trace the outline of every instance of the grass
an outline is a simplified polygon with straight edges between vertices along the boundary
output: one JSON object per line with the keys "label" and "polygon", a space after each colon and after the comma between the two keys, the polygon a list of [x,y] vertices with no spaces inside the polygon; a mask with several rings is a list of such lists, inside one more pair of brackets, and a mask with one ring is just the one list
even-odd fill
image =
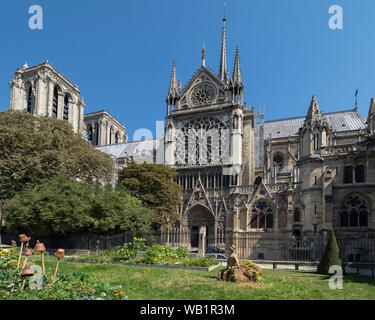
{"label": "grass", "polygon": [[[135,267],[116,265],[102,265],[68,262],[63,259],[60,263],[59,272],[68,273],[78,270],[93,276],[114,285],[123,285],[126,289],[129,299],[150,300],[164,299],[169,300],[198,300],[203,299],[228,300],[232,299],[241,300],[333,300],[348,299],[352,300],[361,299],[375,299],[375,278],[355,275],[344,275],[343,290],[331,290],[328,285],[329,277],[310,272],[286,270],[279,270],[263,269],[263,276],[264,282],[260,284],[229,283],[215,279],[220,268],[210,272],[173,269],[160,269],[144,267]],[[56,262],[55,257],[46,257],[46,268],[48,273],[53,273]],[[32,260],[37,264],[41,264],[40,259],[33,256]]]}

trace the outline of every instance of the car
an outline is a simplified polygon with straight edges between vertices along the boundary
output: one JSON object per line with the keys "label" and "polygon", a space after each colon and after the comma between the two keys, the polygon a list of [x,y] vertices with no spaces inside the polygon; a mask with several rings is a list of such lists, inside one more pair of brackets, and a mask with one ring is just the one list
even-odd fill
{"label": "car", "polygon": [[211,246],[206,248],[206,253],[223,253],[224,255],[225,251],[225,250],[217,248],[218,247]]}
{"label": "car", "polygon": [[228,258],[225,254],[221,253],[209,253],[207,254],[206,255],[206,256],[211,257],[215,258],[213,259],[223,260],[227,260]]}

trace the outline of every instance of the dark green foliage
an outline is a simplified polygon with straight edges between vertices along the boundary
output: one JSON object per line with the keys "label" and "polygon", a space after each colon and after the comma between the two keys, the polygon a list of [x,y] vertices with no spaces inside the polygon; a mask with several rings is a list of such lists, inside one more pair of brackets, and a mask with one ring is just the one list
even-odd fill
{"label": "dark green foliage", "polygon": [[153,216],[149,209],[142,205],[141,201],[131,195],[129,191],[122,187],[118,187],[114,189],[112,187],[108,187],[103,190],[99,190],[96,194],[92,202],[91,214],[94,219],[94,223],[91,231],[97,234],[113,234],[128,230],[146,232],[150,230],[153,220]]}
{"label": "dark green foliage", "polygon": [[91,184],[96,182],[109,183],[113,176],[113,163],[109,155],[94,149],[81,135],[74,133],[72,127],[68,122],[52,118],[37,117],[25,112],[15,111],[2,111],[0,117],[0,199],[8,199],[26,187],[38,185],[41,180],[58,175],[64,175]]}
{"label": "dark green foliage", "polygon": [[154,227],[157,229],[162,228],[166,228],[172,225],[179,220],[178,207],[182,201],[182,195],[180,186],[173,181],[177,174],[176,170],[166,165],[148,164],[136,164],[135,162],[131,162],[119,172],[119,177],[118,184],[123,186],[130,191],[132,195],[141,200],[143,204],[150,208],[154,216]]}
{"label": "dark green foliage", "polygon": [[331,230],[330,236],[326,247],[324,253],[318,266],[317,271],[320,274],[329,274],[329,270],[330,266],[334,265],[338,265],[341,266],[342,262],[339,255],[339,249],[334,232]]}
{"label": "dark green foliage", "polygon": [[147,208],[143,207],[140,201],[129,194],[126,190],[109,188],[103,189],[82,183],[63,176],[59,176],[42,181],[38,186],[27,188],[5,202],[4,209],[4,218],[6,229],[11,232],[43,235],[56,234],[65,234],[77,232],[89,232],[110,234],[126,230],[139,231],[148,231],[152,221],[152,217]]}

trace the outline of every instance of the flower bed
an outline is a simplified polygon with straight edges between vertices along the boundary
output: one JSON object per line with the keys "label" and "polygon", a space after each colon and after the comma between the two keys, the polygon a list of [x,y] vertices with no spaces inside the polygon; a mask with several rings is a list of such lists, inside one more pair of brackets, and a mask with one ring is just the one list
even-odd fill
{"label": "flower bed", "polygon": [[23,280],[20,275],[20,269],[16,271],[17,263],[17,259],[19,252],[19,248],[12,248],[8,250],[1,250],[0,255],[0,299],[15,300],[120,300],[127,299],[126,292],[121,286],[114,287],[105,282],[101,281],[100,279],[94,278],[80,272],[76,271],[71,274],[58,274],[55,279],[50,275],[38,275],[36,271],[34,276],[27,279],[23,290],[21,289]]}
{"label": "flower bed", "polygon": [[172,265],[188,267],[210,267],[218,264],[212,257],[194,258],[189,259],[189,253],[187,247],[181,246],[175,250],[169,246],[164,246],[157,244],[147,247],[145,238],[134,238],[133,242],[125,243],[123,246],[112,249],[100,251],[77,257],[69,258],[70,261],[94,263],[115,263],[124,262],[133,264],[156,265]]}

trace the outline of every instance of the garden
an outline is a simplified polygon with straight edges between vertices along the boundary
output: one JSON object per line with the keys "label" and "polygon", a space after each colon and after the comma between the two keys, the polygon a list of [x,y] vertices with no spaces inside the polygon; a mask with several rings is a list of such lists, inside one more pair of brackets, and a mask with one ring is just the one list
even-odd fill
{"label": "garden", "polygon": [[213,258],[209,256],[198,258],[189,258],[189,252],[186,246],[181,246],[174,250],[171,246],[164,246],[156,243],[148,246],[145,238],[139,237],[140,238],[134,237],[133,241],[126,243],[122,246],[111,249],[94,252],[85,255],[73,256],[67,259],[69,261],[104,264],[113,263],[122,263],[146,265],[161,265],[170,266],[193,267],[210,267],[218,264],[218,262]]}
{"label": "garden", "polygon": [[[66,272],[57,274],[60,258],[56,258],[50,257],[44,252],[38,252],[30,248],[25,249],[23,259],[19,247],[15,246],[9,249],[0,249],[0,300],[120,300],[127,299],[126,292],[122,285],[114,285],[101,280],[96,276],[86,274],[78,270],[68,273]],[[43,272],[44,266],[44,260],[41,256],[47,255],[45,258],[48,262],[47,272]],[[43,270],[41,267],[41,261],[43,261]],[[30,257],[26,250],[30,251]]]}

